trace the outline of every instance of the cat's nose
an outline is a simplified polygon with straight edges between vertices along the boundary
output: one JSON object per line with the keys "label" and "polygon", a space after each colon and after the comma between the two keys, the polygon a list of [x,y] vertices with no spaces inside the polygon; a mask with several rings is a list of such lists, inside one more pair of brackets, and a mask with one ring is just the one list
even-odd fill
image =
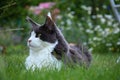
{"label": "cat's nose", "polygon": [[29,44],[32,40],[28,40]]}

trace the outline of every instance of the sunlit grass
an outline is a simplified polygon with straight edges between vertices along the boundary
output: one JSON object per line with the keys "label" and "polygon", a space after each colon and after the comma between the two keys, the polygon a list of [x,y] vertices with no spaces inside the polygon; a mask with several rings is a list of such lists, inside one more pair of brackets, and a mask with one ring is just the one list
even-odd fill
{"label": "sunlit grass", "polygon": [[95,53],[93,55],[93,60],[91,65],[89,69],[86,69],[82,67],[78,67],[73,69],[71,68],[66,68],[68,69],[62,68],[62,70],[60,71],[47,71],[43,70],[39,71],[40,70],[35,70],[34,72],[30,71],[27,71],[25,68],[24,61],[25,63],[25,58],[27,57],[28,53],[29,52],[25,50],[21,51],[21,55],[19,51],[19,55],[18,53],[18,51],[16,48],[13,53],[9,53],[10,51],[5,55],[0,55],[0,80],[120,80],[120,63],[116,63],[116,61],[119,56],[119,54],[115,53],[109,53],[105,54]]}

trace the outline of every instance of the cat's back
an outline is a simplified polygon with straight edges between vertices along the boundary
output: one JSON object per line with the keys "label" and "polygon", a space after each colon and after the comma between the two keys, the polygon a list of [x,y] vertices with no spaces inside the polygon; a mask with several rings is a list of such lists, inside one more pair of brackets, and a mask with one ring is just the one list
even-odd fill
{"label": "cat's back", "polygon": [[88,49],[81,45],[76,45],[72,44],[74,45],[70,45],[70,50],[69,48],[70,52],[70,55],[73,61],[73,62],[81,64],[84,63],[86,67],[89,67],[90,64],[92,59],[92,55],[91,54],[88,50]]}

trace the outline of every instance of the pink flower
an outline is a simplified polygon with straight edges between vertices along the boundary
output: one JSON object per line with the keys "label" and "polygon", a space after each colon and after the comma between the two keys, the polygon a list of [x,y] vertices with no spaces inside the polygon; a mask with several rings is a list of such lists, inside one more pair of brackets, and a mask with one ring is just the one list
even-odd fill
{"label": "pink flower", "polygon": [[55,3],[53,2],[43,2],[45,3],[40,3],[38,7],[41,9],[48,9],[55,5]]}
{"label": "pink flower", "polygon": [[28,9],[31,11],[35,14],[37,15],[41,13],[43,9],[49,9],[56,4],[53,2],[44,2],[42,3],[41,3],[37,6],[32,6]]}

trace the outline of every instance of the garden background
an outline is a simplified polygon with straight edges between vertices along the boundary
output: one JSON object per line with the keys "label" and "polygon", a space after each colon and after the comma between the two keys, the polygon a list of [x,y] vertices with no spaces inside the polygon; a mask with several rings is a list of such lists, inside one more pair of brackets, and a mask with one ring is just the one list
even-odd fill
{"label": "garden background", "polygon": [[[109,0],[87,0],[89,1],[81,0],[50,0],[52,1],[46,0],[1,0],[0,3],[0,80],[13,80],[17,78],[21,80],[21,79],[26,80],[26,79],[33,80],[43,79],[44,80],[49,79],[56,80],[56,78],[59,80],[79,80],[77,79],[86,80],[97,80],[95,79],[106,80],[110,79],[113,80],[120,80],[120,64],[119,60],[120,52],[120,23],[118,23],[113,13]],[[84,45],[88,47],[89,51],[91,51],[93,55],[93,61],[89,70],[88,70],[81,68],[72,70],[70,69],[66,70],[62,70],[59,72],[54,71],[52,72],[37,71],[33,73],[34,72],[28,71],[28,73],[25,69],[24,63],[25,59],[28,55],[29,50],[26,44],[31,28],[30,26],[25,19],[27,15],[28,16],[32,18],[32,19],[41,24],[44,24],[46,14],[50,11],[56,19],[55,20],[55,21],[57,25],[61,30],[65,37],[68,42],[75,43],[81,43]],[[120,4],[120,0],[115,0],[115,4]],[[43,73],[43,75],[40,74]],[[119,10],[120,12],[120,7]]]}

